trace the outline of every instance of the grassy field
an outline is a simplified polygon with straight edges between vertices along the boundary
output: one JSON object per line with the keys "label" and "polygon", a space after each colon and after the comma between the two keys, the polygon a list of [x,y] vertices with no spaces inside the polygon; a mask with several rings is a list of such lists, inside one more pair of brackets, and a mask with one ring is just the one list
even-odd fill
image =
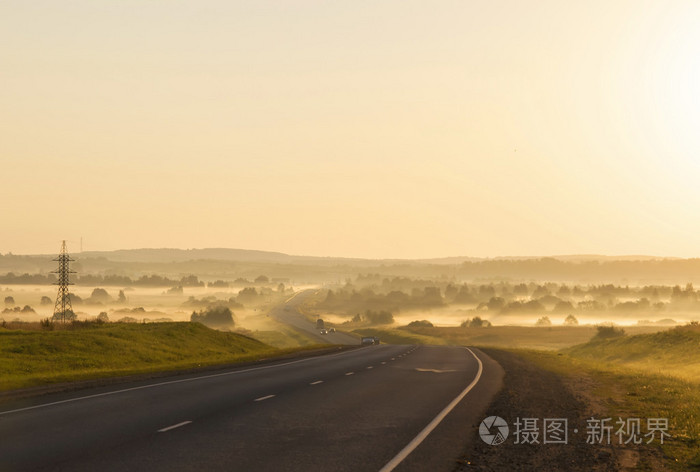
{"label": "grassy field", "polygon": [[573,389],[586,395],[602,414],[612,418],[668,418],[671,437],[663,444],[641,445],[639,452],[638,470],[658,470],[659,463],[672,470],[700,470],[700,378],[697,374],[700,363],[700,327],[687,326],[649,335],[626,336],[605,340],[595,339],[588,343],[567,349],[559,353],[530,350],[521,350],[516,352],[544,368],[555,372],[567,379]]}
{"label": "grassy field", "polygon": [[[64,329],[52,331],[41,330],[33,331],[0,329],[0,391],[61,382],[155,372],[254,360],[300,349],[278,349],[253,338],[239,334],[216,331],[197,323],[174,322],[145,324],[109,323],[104,324],[86,323],[75,329]],[[319,346],[306,345],[310,348]]]}
{"label": "grassy field", "polygon": [[591,342],[571,347],[563,351],[576,358],[600,361],[628,367],[650,373],[672,376],[689,380],[700,381],[700,326],[695,325],[675,328],[655,333],[632,336],[625,336],[608,339],[593,338]]}

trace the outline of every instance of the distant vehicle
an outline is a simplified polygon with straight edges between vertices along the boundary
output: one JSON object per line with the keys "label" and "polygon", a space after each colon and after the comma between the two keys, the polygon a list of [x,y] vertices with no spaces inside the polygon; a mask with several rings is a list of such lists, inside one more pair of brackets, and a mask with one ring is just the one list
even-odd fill
{"label": "distant vehicle", "polygon": [[362,346],[369,345],[374,345],[375,343],[375,338],[373,337],[362,337],[361,340],[361,344]]}
{"label": "distant vehicle", "polygon": [[374,339],[374,343],[375,345],[379,345],[380,344],[380,340],[379,338],[375,336],[373,339]]}
{"label": "distant vehicle", "polygon": [[320,334],[325,335],[329,332],[324,328],[325,329],[321,329],[320,331]]}
{"label": "distant vehicle", "polygon": [[332,327],[328,329],[329,334],[330,333],[334,333],[336,332],[335,328]]}

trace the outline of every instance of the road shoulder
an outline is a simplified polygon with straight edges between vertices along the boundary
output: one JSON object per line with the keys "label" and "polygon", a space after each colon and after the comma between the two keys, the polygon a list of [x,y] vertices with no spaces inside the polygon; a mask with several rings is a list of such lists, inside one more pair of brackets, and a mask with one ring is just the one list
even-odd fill
{"label": "road shoulder", "polygon": [[[491,446],[480,439],[476,426],[467,450],[460,465],[455,469],[459,472],[478,471],[526,470],[551,471],[613,471],[618,469],[612,448],[587,444],[585,428],[587,418],[591,417],[592,412],[589,405],[575,395],[558,375],[543,369],[514,353],[495,349],[481,349],[490,357],[499,363],[505,371],[504,386],[487,409],[484,416],[499,416],[507,422],[511,432],[505,443]],[[541,430],[538,444],[515,444],[513,429],[518,418],[537,418],[540,430],[544,419],[557,418],[567,418],[570,431],[567,444],[542,444]],[[573,433],[574,427],[579,430],[578,434]]]}

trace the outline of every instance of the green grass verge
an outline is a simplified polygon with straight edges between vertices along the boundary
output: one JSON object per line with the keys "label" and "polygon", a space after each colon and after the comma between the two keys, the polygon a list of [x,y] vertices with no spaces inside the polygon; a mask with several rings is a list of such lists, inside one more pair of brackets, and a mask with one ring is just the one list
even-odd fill
{"label": "green grass verge", "polygon": [[0,329],[0,390],[8,390],[62,382],[194,368],[213,365],[249,361],[320,346],[308,345],[303,348],[278,349],[250,337],[234,333],[216,331],[197,323],[180,322],[143,324],[110,323],[57,331],[25,331]]}

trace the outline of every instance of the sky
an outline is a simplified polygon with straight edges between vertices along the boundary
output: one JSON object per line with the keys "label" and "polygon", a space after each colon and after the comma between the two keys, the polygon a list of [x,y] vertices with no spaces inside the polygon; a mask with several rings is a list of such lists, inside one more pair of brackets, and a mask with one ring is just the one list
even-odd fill
{"label": "sky", "polygon": [[590,0],[351,1],[95,0],[47,1],[4,0],[0,6],[0,253],[57,253],[64,238],[72,250],[103,250],[150,247],[223,247],[269,250],[301,255],[383,258],[581,254],[700,257],[700,1]]}

